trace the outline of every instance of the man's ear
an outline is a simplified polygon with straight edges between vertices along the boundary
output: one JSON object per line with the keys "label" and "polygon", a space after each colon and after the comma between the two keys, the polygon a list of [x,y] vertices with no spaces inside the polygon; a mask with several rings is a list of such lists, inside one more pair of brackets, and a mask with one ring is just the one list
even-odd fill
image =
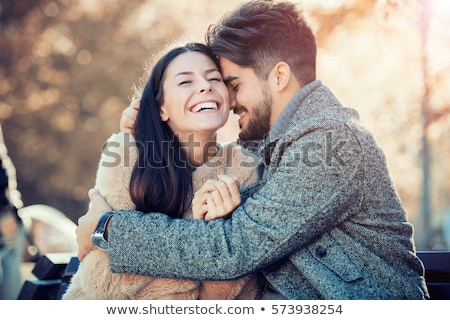
{"label": "man's ear", "polygon": [[170,117],[165,108],[163,104],[161,107],[160,114],[161,120],[164,122],[168,121]]}
{"label": "man's ear", "polygon": [[289,65],[285,62],[281,61],[276,64],[269,75],[272,86],[279,92],[280,92],[286,89],[286,88],[289,84],[291,80],[292,74]]}

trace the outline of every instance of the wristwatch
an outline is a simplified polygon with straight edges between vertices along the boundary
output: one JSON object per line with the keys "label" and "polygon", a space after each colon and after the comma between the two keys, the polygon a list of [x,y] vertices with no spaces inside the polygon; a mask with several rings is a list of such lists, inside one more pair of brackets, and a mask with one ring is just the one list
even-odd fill
{"label": "wristwatch", "polygon": [[108,242],[104,236],[106,229],[107,224],[110,219],[112,216],[112,212],[107,212],[102,215],[96,228],[93,232],[91,236],[91,240],[94,245],[99,249],[105,251],[107,250],[108,246]]}

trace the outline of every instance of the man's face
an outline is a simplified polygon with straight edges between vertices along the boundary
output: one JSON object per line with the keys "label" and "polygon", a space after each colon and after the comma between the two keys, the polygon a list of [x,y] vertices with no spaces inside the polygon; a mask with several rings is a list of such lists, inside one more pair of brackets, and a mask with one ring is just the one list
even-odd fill
{"label": "man's face", "polygon": [[241,131],[239,136],[242,141],[256,140],[263,139],[269,133],[272,108],[272,99],[268,85],[266,81],[260,79],[256,74],[253,69],[241,67],[233,63],[225,58],[221,57],[220,62],[224,79],[229,89],[230,97],[230,107],[239,117],[239,124]]}

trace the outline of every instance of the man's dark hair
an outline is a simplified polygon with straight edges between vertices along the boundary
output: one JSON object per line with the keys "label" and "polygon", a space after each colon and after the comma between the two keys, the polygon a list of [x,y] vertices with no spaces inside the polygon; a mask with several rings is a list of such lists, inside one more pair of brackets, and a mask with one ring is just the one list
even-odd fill
{"label": "man's dark hair", "polygon": [[309,25],[304,19],[300,10],[291,2],[279,2],[268,0],[258,0],[245,3],[222,17],[218,24],[209,26],[206,36],[206,42],[217,56],[221,56],[242,67],[251,67],[261,79],[267,79],[269,73],[276,63],[283,61],[289,65],[297,80],[304,85],[316,79],[316,54],[317,50],[314,35]]}

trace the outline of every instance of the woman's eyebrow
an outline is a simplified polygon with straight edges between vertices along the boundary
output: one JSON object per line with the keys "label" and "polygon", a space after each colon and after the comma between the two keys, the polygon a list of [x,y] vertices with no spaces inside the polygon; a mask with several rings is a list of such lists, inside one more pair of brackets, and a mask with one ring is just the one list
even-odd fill
{"label": "woman's eyebrow", "polygon": [[217,72],[218,72],[220,71],[216,68],[210,68],[212,69],[208,69],[204,72],[208,74],[210,73]]}
{"label": "woman's eyebrow", "polygon": [[[178,72],[174,77],[175,78],[179,76],[186,75],[190,75],[194,74],[194,72],[188,71],[180,71],[182,72]],[[219,70],[215,68],[213,68],[205,70],[205,74],[209,74],[215,72],[219,72]]]}
{"label": "woman's eyebrow", "polygon": [[186,75],[192,75],[193,73],[194,72],[186,71],[181,71],[183,72],[178,72],[174,77],[174,79],[179,76]]}

